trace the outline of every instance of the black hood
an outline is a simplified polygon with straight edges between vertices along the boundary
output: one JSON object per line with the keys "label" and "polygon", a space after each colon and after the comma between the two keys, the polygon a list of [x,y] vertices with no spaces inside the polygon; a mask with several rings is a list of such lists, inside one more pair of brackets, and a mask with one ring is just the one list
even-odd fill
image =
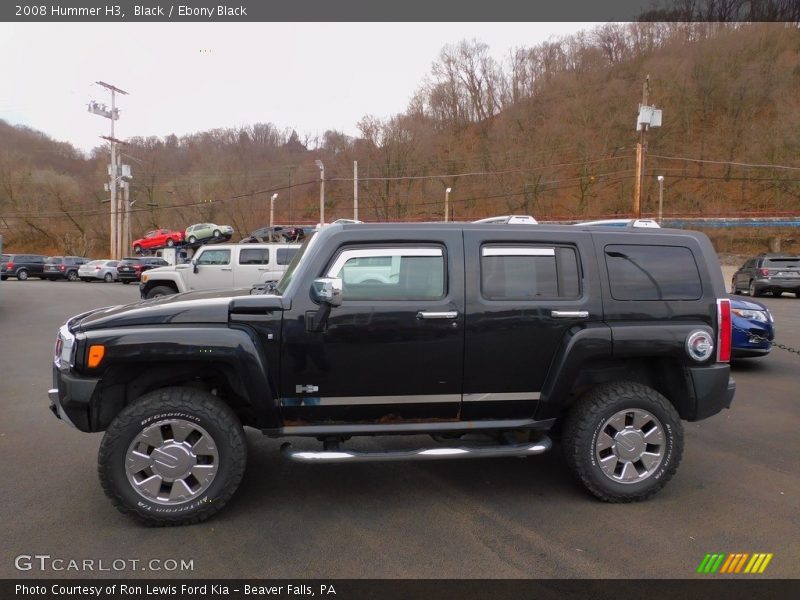
{"label": "black hood", "polygon": [[228,323],[230,299],[241,296],[249,296],[250,288],[243,289],[188,292],[129,304],[103,308],[90,312],[71,322],[71,329],[81,331],[120,327],[165,324],[218,323]]}

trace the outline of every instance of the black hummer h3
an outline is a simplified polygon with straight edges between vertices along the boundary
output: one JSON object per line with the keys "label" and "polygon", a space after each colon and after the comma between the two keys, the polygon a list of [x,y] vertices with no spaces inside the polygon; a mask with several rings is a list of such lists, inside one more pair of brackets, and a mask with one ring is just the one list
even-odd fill
{"label": "black hummer h3", "polygon": [[[194,523],[220,510],[239,485],[246,462],[245,425],[274,437],[308,436],[322,442],[317,452],[282,446],[288,459],[312,462],[523,456],[549,451],[552,437],[562,443],[567,462],[587,489],[604,501],[625,502],[645,499],[661,489],[677,470],[683,448],[682,420],[704,420],[730,405],[735,388],[728,366],[731,343],[730,305],[716,255],[705,235],[687,231],[564,226],[459,224],[331,225],[306,241],[275,290],[253,296],[246,290],[189,293],[92,311],[69,319],[56,337],[52,412],[84,432],[106,431],[99,452],[99,475],[105,491],[119,509],[151,525]],[[345,444],[353,435],[430,434],[434,440],[424,447],[373,453],[351,451]]]}

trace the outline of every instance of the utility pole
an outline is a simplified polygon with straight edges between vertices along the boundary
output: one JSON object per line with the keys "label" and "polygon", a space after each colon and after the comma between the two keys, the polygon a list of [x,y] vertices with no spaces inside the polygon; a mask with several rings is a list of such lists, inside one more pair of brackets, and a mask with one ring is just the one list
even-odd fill
{"label": "utility pole", "polygon": [[324,226],[325,223],[324,216],[325,184],[324,171],[324,165],[321,160],[315,160],[315,164],[317,165],[320,170],[320,228]]}
{"label": "utility pole", "polygon": [[269,222],[270,232],[270,241],[272,241],[272,237],[273,233],[272,229],[273,227],[274,207],[274,203],[278,196],[278,193],[273,193],[270,200],[270,218]]}
{"label": "utility pole", "polygon": [[293,192],[293,177],[294,171],[296,167],[292,165],[288,167],[289,175],[289,187],[288,210],[288,221],[289,225],[294,225],[293,218],[292,208]]}
{"label": "utility pole", "polygon": [[647,104],[650,88],[650,79],[648,74],[643,85],[643,95],[642,102],[639,107],[639,111],[637,119],[637,129],[640,133],[636,149],[636,174],[634,194],[633,213],[633,217],[637,219],[641,217],[641,195],[642,191],[646,149],[646,135],[649,127],[661,127],[662,111],[654,107]]}
{"label": "utility pole", "polygon": [[444,217],[444,222],[449,222],[449,195],[453,188],[449,187],[445,191]]}
{"label": "utility pole", "polygon": [[127,95],[127,92],[102,81],[95,82],[111,91],[111,106],[110,111],[105,105],[94,102],[89,102],[88,111],[106,118],[110,119],[111,125],[110,141],[111,145],[111,158],[109,168],[109,182],[108,186],[110,194],[110,255],[112,259],[120,258],[120,241],[118,236],[119,204],[117,193],[118,170],[116,152],[116,143],[114,127],[114,121],[119,118],[119,112],[116,106],[116,93]]}
{"label": "utility pole", "polygon": [[354,160],[354,220],[358,221],[358,162]]}

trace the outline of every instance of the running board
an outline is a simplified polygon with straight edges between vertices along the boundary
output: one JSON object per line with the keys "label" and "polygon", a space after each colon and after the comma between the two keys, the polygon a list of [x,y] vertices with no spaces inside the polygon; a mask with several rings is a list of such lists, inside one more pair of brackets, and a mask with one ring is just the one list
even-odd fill
{"label": "running board", "polygon": [[454,459],[463,458],[516,457],[535,455],[543,453],[551,449],[553,443],[547,436],[538,441],[521,444],[513,444],[479,447],[447,447],[427,448],[405,451],[367,452],[344,450],[310,451],[294,450],[289,443],[282,444],[281,449],[283,455],[292,460],[307,463],[324,462],[357,462],[380,461],[421,460]]}

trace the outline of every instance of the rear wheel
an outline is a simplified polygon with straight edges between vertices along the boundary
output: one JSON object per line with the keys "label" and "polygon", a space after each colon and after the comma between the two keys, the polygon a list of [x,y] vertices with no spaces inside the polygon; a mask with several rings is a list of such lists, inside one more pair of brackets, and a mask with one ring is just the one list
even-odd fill
{"label": "rear wheel", "polygon": [[782,291],[778,290],[774,290],[772,293],[773,297],[781,297],[783,293]]}
{"label": "rear wheel", "polygon": [[683,431],[679,415],[669,401],[656,391],[642,384],[631,382],[616,382],[595,386],[573,406],[566,420],[563,433],[564,450],[567,462],[586,488],[599,499],[608,502],[628,502],[644,500],[658,492],[675,473],[680,462],[683,448]]}
{"label": "rear wheel", "polygon": [[731,282],[731,285],[730,292],[732,295],[736,295],[740,293],[736,285],[736,280],[734,277]]}
{"label": "rear wheel", "polygon": [[755,282],[751,280],[749,284],[748,291],[750,296],[753,297],[757,297],[761,295],[761,294],[757,289],[755,285]]}
{"label": "rear wheel", "polygon": [[130,515],[146,525],[159,526],[192,524],[205,520],[223,507],[238,488],[246,466],[246,442],[241,423],[230,407],[207,391],[176,387],[151,392],[126,407],[114,420],[103,438],[98,457],[99,476],[105,492],[120,511]]}
{"label": "rear wheel", "polygon": [[24,281],[28,279],[28,273],[26,269],[20,269],[17,274],[17,279],[21,281]]}
{"label": "rear wheel", "polygon": [[135,245],[133,249],[136,254],[140,254],[142,251],[142,247],[139,245]]}
{"label": "rear wheel", "polygon": [[107,283],[109,283],[113,281],[113,275],[110,273],[106,273],[104,277],[104,281]]}
{"label": "rear wheel", "polygon": [[196,242],[197,240],[195,236],[190,236],[187,241],[188,241],[189,244],[192,244]]}
{"label": "rear wheel", "polygon": [[218,230],[214,230],[212,235],[213,235],[214,238],[218,238],[221,236],[221,232]]}
{"label": "rear wheel", "polygon": [[173,240],[170,238],[169,237],[166,241],[166,245],[169,247],[173,247],[174,245],[174,240]]}
{"label": "rear wheel", "polygon": [[79,278],[77,272],[73,270],[67,272],[67,279],[72,282],[77,281]]}

